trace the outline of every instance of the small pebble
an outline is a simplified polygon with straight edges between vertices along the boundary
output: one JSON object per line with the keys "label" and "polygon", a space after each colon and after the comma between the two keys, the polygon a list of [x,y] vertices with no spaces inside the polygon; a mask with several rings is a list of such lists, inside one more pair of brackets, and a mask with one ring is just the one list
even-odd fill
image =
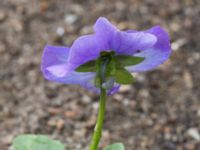
{"label": "small pebble", "polygon": [[199,131],[195,128],[190,128],[187,132],[187,134],[195,140],[199,142],[200,140],[200,136]]}
{"label": "small pebble", "polygon": [[131,85],[123,85],[122,87],[121,85],[119,92],[123,93],[126,92],[130,91],[131,89]]}
{"label": "small pebble", "polygon": [[64,120],[61,119],[57,121],[56,128],[59,130],[63,129],[65,122],[64,124]]}
{"label": "small pebble", "polygon": [[66,23],[71,25],[75,23],[77,21],[78,17],[76,15],[72,14],[68,15],[65,16],[65,21]]}
{"label": "small pebble", "polygon": [[0,22],[5,20],[6,18],[6,13],[2,11],[0,11]]}
{"label": "small pebble", "polygon": [[65,32],[64,28],[62,27],[58,27],[56,31],[56,32],[59,36],[63,36]]}
{"label": "small pebble", "polygon": [[89,96],[85,95],[83,95],[82,100],[85,104],[87,104],[91,102],[91,98]]}

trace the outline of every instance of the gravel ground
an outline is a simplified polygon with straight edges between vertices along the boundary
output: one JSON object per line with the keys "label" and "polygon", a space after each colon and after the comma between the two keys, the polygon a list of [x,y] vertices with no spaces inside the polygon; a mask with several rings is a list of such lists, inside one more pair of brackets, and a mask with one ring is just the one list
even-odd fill
{"label": "gravel ground", "polygon": [[86,150],[93,130],[98,109],[98,96],[74,85],[63,85],[50,82],[45,80],[40,71],[41,55],[45,44],[58,45],[70,45],[80,35],[92,32],[92,25],[99,16],[104,16],[108,18],[121,29],[134,29],[143,30],[157,24],[161,25],[170,33],[172,45],[173,53],[169,61],[153,71],[146,73],[141,73],[136,75],[137,80],[133,85],[127,86],[123,86],[118,93],[108,99],[103,138],[101,142],[101,147],[114,142],[122,142],[126,145],[126,150],[199,150],[200,144],[200,49],[200,45],[199,41],[200,37],[200,1],[196,0],[148,0],[144,1],[138,0],[64,0],[0,0],[0,117],[0,144],[1,150],[8,150],[14,137],[23,133],[31,133],[46,134],[53,138],[58,139],[65,143],[67,150]]}

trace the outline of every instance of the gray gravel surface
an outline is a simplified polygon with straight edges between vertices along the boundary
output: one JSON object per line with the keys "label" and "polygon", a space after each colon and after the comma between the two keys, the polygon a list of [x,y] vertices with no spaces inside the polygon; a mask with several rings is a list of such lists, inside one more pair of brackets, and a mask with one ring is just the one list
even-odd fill
{"label": "gray gravel surface", "polygon": [[161,25],[170,33],[172,45],[173,53],[169,61],[151,72],[136,74],[137,81],[132,85],[122,87],[119,93],[114,95],[107,100],[107,107],[103,137],[101,143],[101,147],[116,142],[122,142],[126,145],[126,150],[199,150],[200,144],[200,40],[200,2],[197,0],[148,0],[144,1],[136,0],[62,0],[0,0],[0,150],[8,150],[14,137],[19,134],[28,133],[46,134],[53,138],[58,139],[65,143],[67,150],[86,150],[91,137],[98,109],[98,96],[83,89],[75,85],[63,85],[50,82],[45,80],[40,71],[41,55],[45,44],[58,45],[70,45],[78,36],[92,32],[92,25],[99,16],[105,16],[121,29],[132,29],[143,30],[157,24]]}

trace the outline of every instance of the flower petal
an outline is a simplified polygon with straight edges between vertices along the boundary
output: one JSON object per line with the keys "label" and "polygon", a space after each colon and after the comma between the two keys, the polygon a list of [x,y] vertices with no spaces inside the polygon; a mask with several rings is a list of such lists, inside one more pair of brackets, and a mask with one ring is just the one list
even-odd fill
{"label": "flower petal", "polygon": [[95,35],[87,35],[79,38],[75,41],[70,49],[70,50],[67,67],[67,71],[72,71],[77,67],[91,60],[93,60],[99,57],[101,51],[103,51],[107,49],[107,45],[105,40]]}
{"label": "flower petal", "polygon": [[108,91],[108,95],[112,95],[118,92],[120,88],[120,86],[121,85],[118,84],[114,85],[114,87],[110,90]]}
{"label": "flower petal", "polygon": [[[81,86],[89,90],[94,92],[99,93],[100,91],[99,89],[95,87],[94,83],[95,73],[89,73],[91,72],[85,73],[83,73],[72,71],[68,73],[66,73],[67,61],[68,63],[69,48],[65,47],[53,46],[47,46],[44,48],[44,52],[42,57],[42,61],[41,70],[45,78],[48,80],[60,83],[69,84],[76,84]],[[113,94],[118,91],[119,86],[117,83],[109,92],[108,90],[108,94]]]}
{"label": "flower petal", "polygon": [[150,33],[156,36],[157,37],[157,41],[153,47],[140,52],[141,53],[136,53],[135,56],[145,57],[145,60],[142,62],[140,64],[129,67],[126,68],[131,72],[140,72],[150,70],[158,66],[163,63],[163,62],[167,60],[171,53],[170,41],[168,33],[161,28],[162,27],[156,26],[146,31],[146,33]]}
{"label": "flower petal", "polygon": [[120,31],[119,29],[109,22],[106,18],[102,17],[100,17],[96,22],[94,26],[94,30],[97,36],[103,39],[104,39],[107,44],[108,49],[114,51],[118,50],[117,49],[120,45],[120,40],[121,40],[119,35]]}
{"label": "flower petal", "polygon": [[154,46],[154,48],[158,49],[162,49],[164,52],[164,50],[169,51],[171,51],[170,42],[169,34],[162,28],[158,25],[156,26],[155,26],[146,31],[146,33],[150,33],[156,36],[158,40],[157,41]]}
{"label": "flower petal", "polygon": [[44,51],[42,58],[41,70],[46,78],[48,78],[49,74],[49,72],[48,68],[50,69],[53,74],[60,75],[65,74],[65,66],[67,62],[69,52],[69,48],[65,47],[55,46],[47,46],[49,45],[45,46]]}
{"label": "flower petal", "polygon": [[46,71],[48,71],[53,75],[59,77],[63,77],[66,73],[65,69],[66,71],[66,62],[65,64],[55,65],[51,66],[46,68]]}
{"label": "flower petal", "polygon": [[143,50],[151,47],[155,44],[156,40],[156,38],[153,34],[142,32],[134,31],[128,32],[130,31],[125,32],[121,31],[118,29],[107,20],[106,18],[100,17],[96,22],[95,27],[94,25],[94,30],[97,35],[106,41],[107,41],[109,49],[111,50],[115,50],[118,54],[131,55],[137,50]]}
{"label": "flower petal", "polygon": [[132,55],[138,50],[144,50],[149,48],[153,46],[156,42],[157,41],[156,36],[150,33],[140,32],[129,33],[125,32],[117,32],[119,33],[115,35],[115,39],[114,37],[111,44],[113,48],[114,47],[118,54],[128,55]]}
{"label": "flower petal", "polygon": [[106,18],[102,17],[100,17],[96,22],[94,26],[94,30],[97,35],[98,36],[99,36],[104,39],[107,39],[108,43],[110,39],[111,40],[114,34],[118,31],[119,31],[116,27],[109,22]]}
{"label": "flower petal", "polygon": [[42,57],[42,61],[41,70],[46,79],[57,82],[60,82],[68,84],[79,84],[80,81],[81,83],[86,79],[93,77],[94,77],[94,74],[88,73],[82,73],[72,72],[68,74],[66,74],[67,62],[68,62],[69,48],[65,47],[53,46],[47,46],[44,48],[44,52]]}

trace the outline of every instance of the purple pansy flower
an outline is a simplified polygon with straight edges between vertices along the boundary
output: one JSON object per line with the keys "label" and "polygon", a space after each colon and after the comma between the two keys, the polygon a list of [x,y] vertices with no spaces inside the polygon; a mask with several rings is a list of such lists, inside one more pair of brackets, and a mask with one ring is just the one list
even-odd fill
{"label": "purple pansy flower", "polygon": [[[171,53],[171,50],[169,36],[166,31],[159,26],[155,26],[147,30],[143,31],[137,31],[133,30],[125,31],[121,31],[109,22],[106,18],[100,17],[96,22],[94,26],[94,34],[86,35],[82,36],[75,40],[71,47],[49,46],[45,46],[42,58],[42,62],[41,69],[45,78],[52,81],[68,84],[77,84],[92,91],[99,93],[99,88],[95,87],[94,81],[96,74],[95,72],[77,72],[76,68],[92,60],[96,60],[100,55],[101,52],[110,51],[114,51],[116,55],[124,55],[144,57],[144,61],[138,64],[131,66],[124,67],[130,72],[140,72],[150,70],[158,66],[168,59]],[[108,91],[108,94],[113,94],[119,90],[120,84],[114,83],[113,87]]]}

